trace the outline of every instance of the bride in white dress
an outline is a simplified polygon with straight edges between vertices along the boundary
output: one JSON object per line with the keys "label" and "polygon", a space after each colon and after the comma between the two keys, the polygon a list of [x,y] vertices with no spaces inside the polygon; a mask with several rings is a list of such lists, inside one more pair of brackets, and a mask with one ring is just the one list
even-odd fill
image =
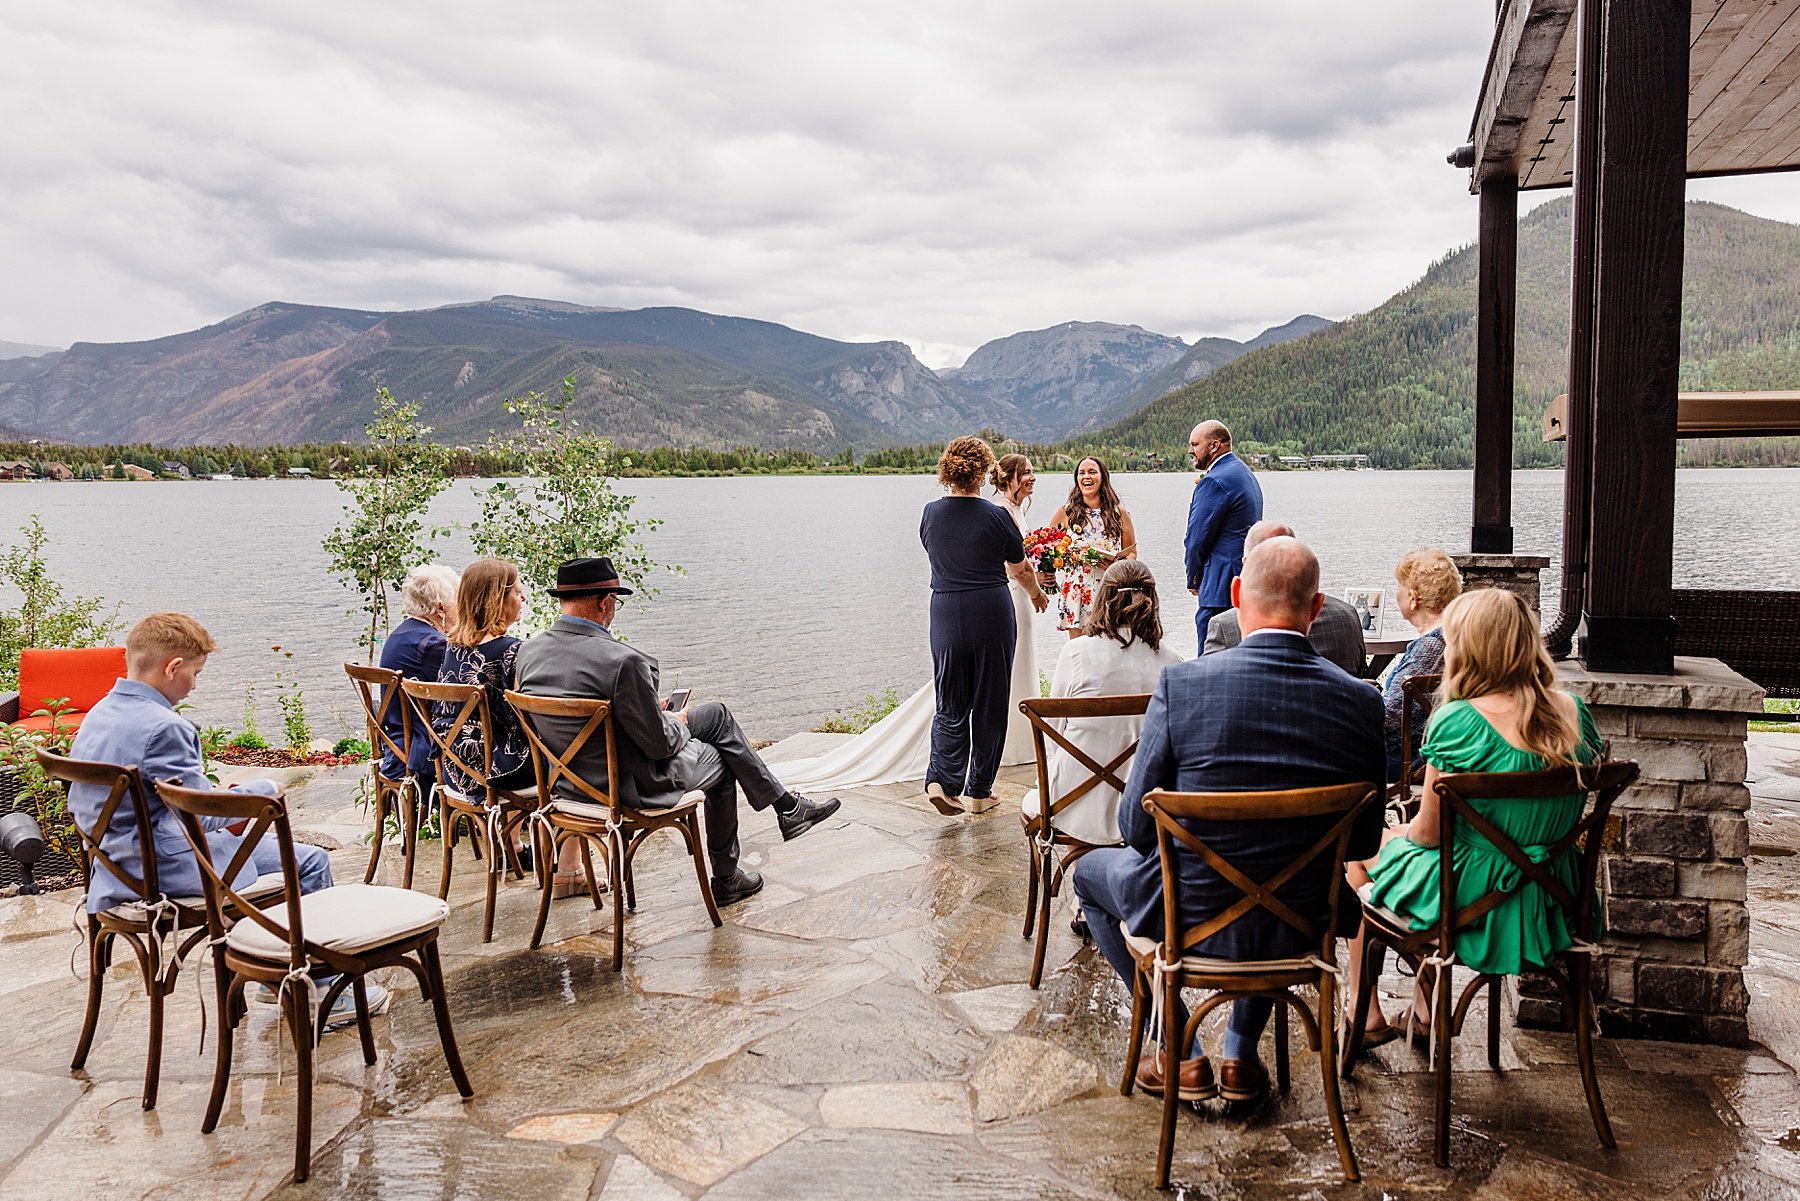
{"label": "bride in white dress", "polygon": [[[877,723],[822,755],[769,766],[785,786],[794,791],[825,791],[922,780],[929,764],[931,728],[935,712],[934,685],[930,680]],[[1028,592],[1009,578],[1008,591],[1013,604],[1017,634],[1008,707],[1009,720],[1001,760],[1003,767],[1033,762],[1035,753],[1028,720],[1017,710],[1020,700],[1041,695],[1032,626],[1034,613]],[[1018,453],[1001,456],[989,476],[996,493],[995,502],[1009,513],[1023,534],[1028,530],[1023,513],[1035,487],[1035,474],[1029,458]]]}

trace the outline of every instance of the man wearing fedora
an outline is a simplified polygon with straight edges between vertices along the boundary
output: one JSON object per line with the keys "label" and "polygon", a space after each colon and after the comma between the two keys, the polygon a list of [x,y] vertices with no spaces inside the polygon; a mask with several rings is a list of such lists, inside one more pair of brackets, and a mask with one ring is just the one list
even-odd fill
{"label": "man wearing fedora", "polygon": [[[774,808],[783,839],[795,839],[840,808],[837,798],[817,802],[787,791],[755,753],[734,717],[722,702],[705,702],[671,712],[661,705],[657,660],[612,637],[619,596],[631,594],[607,557],[573,559],[559,566],[556,585],[547,591],[560,602],[562,615],[549,631],[528,640],[518,649],[515,673],[516,689],[527,694],[609,699],[618,732],[616,750],[621,770],[620,797],[627,804],[642,807],[645,798],[675,800],[684,790],[703,789],[706,835],[714,896],[721,907],[746,898],[763,887],[759,874],[739,867],[737,789],[741,785],[752,809]],[[605,782],[607,765],[603,741],[594,738],[579,751],[571,766],[598,786]],[[569,719],[563,745],[573,740],[582,723]],[[555,738],[559,724],[547,719],[541,726]]]}

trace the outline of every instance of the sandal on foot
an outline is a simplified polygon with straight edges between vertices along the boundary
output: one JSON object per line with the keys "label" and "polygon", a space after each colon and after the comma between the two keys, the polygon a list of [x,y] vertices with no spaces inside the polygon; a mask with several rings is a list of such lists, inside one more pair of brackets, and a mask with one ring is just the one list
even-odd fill
{"label": "sandal on foot", "polygon": [[[570,871],[556,870],[552,877],[552,899],[561,899],[572,896],[587,895],[589,890],[585,873],[581,871]],[[602,892],[606,889],[605,883],[597,879],[596,882]]]}

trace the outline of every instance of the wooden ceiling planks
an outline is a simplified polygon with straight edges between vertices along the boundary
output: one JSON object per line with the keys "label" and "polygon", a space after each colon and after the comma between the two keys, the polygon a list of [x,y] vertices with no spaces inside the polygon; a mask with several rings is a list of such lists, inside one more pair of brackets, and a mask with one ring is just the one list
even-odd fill
{"label": "wooden ceiling planks", "polygon": [[[1800,168],[1800,0],[1693,0],[1691,23],[1688,173],[1693,177]],[[1477,151],[1470,190],[1495,175],[1516,174],[1521,190],[1568,186],[1572,181],[1575,130],[1573,97],[1577,39],[1572,0],[1509,0],[1502,13],[1472,134]],[[1526,95],[1534,97],[1527,108],[1520,103]]]}

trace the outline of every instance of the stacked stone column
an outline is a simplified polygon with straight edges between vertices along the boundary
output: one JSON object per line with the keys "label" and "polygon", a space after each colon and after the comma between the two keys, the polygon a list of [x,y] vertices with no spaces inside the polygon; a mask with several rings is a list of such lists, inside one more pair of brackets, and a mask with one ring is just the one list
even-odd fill
{"label": "stacked stone column", "polygon": [[[1638,762],[1640,779],[1614,803],[1599,880],[1605,921],[1604,952],[1595,959],[1595,989],[1603,1029],[1607,1034],[1744,1045],[1748,994],[1741,975],[1749,953],[1745,858],[1749,849],[1745,738],[1748,715],[1761,712],[1763,690],[1715,659],[1679,658],[1673,677],[1595,673],[1572,661],[1557,664],[1560,683],[1590,706],[1612,757]],[[1560,996],[1546,979],[1527,977],[1520,982],[1518,1020],[1525,1025],[1562,1025]]]}

